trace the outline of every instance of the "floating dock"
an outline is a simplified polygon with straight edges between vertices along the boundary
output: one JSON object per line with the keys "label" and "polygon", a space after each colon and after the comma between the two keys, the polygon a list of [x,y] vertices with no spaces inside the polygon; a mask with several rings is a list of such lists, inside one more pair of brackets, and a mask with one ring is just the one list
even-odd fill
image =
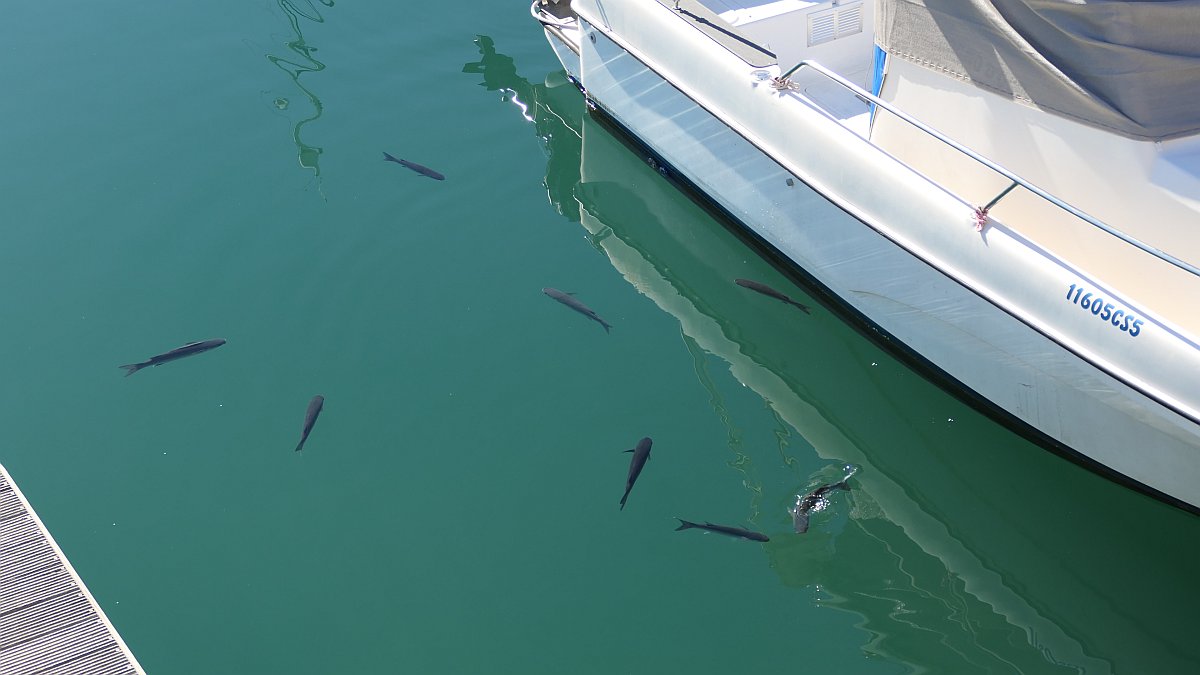
{"label": "floating dock", "polygon": [[146,675],[142,669],[5,469],[0,465],[0,675]]}

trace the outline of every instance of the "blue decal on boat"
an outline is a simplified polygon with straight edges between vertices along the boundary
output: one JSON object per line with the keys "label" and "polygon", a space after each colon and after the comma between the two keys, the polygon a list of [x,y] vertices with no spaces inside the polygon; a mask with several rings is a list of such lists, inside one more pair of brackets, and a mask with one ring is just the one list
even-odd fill
{"label": "blue decal on boat", "polygon": [[878,45],[874,45],[874,62],[871,91],[872,95],[879,96],[882,88],[887,53]]}
{"label": "blue decal on boat", "polygon": [[[878,97],[882,89],[887,57],[887,52],[878,45],[874,45],[874,61],[872,78],[871,93]],[[870,104],[870,119],[873,125],[877,106],[873,103]]]}
{"label": "blue decal on boat", "polygon": [[1139,335],[1144,322],[1126,309],[1122,308],[1093,293],[1088,291],[1081,285],[1072,283],[1067,291],[1066,298],[1071,303],[1080,307],[1122,331],[1127,333],[1132,337]]}

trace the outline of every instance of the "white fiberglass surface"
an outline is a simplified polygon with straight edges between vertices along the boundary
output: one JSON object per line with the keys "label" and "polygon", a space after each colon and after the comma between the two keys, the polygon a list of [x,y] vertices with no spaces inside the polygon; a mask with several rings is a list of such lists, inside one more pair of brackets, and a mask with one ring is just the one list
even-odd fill
{"label": "white fiberglass surface", "polygon": [[804,9],[826,3],[807,0],[781,0],[769,1],[739,0],[699,0],[700,3],[731,24],[735,26],[783,14],[792,11]]}

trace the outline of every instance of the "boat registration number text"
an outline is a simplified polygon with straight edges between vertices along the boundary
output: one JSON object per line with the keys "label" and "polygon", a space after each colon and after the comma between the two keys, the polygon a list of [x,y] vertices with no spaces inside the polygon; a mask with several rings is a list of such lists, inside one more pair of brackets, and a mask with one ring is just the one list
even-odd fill
{"label": "boat registration number text", "polygon": [[1067,300],[1105,321],[1134,337],[1140,334],[1144,321],[1125,309],[1108,301],[1104,298],[1086,290],[1083,286],[1076,284],[1071,284],[1066,295]]}

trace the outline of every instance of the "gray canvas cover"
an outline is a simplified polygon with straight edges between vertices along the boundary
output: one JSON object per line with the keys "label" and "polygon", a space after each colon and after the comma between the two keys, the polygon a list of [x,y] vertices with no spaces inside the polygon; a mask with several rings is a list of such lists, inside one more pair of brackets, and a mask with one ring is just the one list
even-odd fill
{"label": "gray canvas cover", "polygon": [[1200,133],[1200,0],[877,0],[877,44],[891,55],[971,82],[975,85],[1055,113],[1073,118],[1137,139],[1158,140]]}

